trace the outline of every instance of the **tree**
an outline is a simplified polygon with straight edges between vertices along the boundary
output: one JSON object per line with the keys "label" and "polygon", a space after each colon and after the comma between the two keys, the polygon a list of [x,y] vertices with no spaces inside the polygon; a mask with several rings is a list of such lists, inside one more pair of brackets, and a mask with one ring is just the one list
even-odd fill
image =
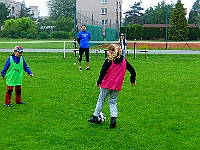
{"label": "tree", "polygon": [[141,7],[140,8],[141,2],[142,4],[141,0],[140,1],[136,3],[135,1],[135,4],[130,6],[130,8],[133,10],[127,11],[123,14],[125,14],[125,19],[124,24],[126,24],[126,25],[130,23],[135,24],[144,24],[144,15],[141,11],[145,9]]}
{"label": "tree", "polygon": [[56,19],[60,17],[69,18],[73,18],[74,12],[73,7],[74,9],[73,4],[77,1],[75,0],[48,0],[47,3],[47,4],[49,11],[50,18],[55,21],[56,20],[58,20]]}
{"label": "tree", "polygon": [[200,1],[200,0],[196,0],[196,2],[194,2],[191,10],[189,13],[188,23],[191,24],[195,24],[200,27],[200,21],[199,18],[200,20],[199,14],[200,16],[200,3],[199,5]]}
{"label": "tree", "polygon": [[9,7],[5,7],[7,6],[3,3],[0,3],[0,26],[2,26],[3,25],[5,20],[9,19],[10,11],[8,8]]}
{"label": "tree", "polygon": [[15,38],[34,38],[36,34],[36,26],[35,22],[31,20],[32,19],[26,17],[22,17],[22,18],[6,20],[5,23],[5,27],[4,25],[5,31],[9,33],[10,37]]}
{"label": "tree", "polygon": [[57,19],[55,25],[55,30],[58,31],[63,31],[70,32],[74,29],[70,27],[73,27],[74,23],[73,19],[69,18],[65,18],[61,17]]}
{"label": "tree", "polygon": [[173,10],[174,5],[173,3],[169,5],[166,5],[164,0],[160,2],[160,4],[159,2],[157,6],[151,7],[146,10],[144,14],[145,24],[165,24],[166,22],[166,15],[167,15],[169,19],[171,16],[171,14]]}
{"label": "tree", "polygon": [[24,17],[32,17],[35,15],[33,13],[29,13],[31,12],[30,8],[27,8],[25,4],[25,1],[23,0],[21,4],[21,8],[19,17],[21,18]]}
{"label": "tree", "polygon": [[182,41],[187,40],[187,36],[189,32],[188,28],[187,27],[188,23],[187,22],[186,15],[182,2],[181,4],[181,0],[178,0],[173,11],[172,16],[170,20],[171,27],[169,29],[169,38],[176,41]]}

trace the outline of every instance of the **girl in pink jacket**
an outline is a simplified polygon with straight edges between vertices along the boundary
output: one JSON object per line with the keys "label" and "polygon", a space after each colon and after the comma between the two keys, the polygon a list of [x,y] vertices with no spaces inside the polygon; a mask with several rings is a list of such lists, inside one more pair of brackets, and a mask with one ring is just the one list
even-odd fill
{"label": "girl in pink jacket", "polygon": [[136,84],[135,79],[136,81],[136,74],[135,70],[122,55],[122,51],[118,45],[116,44],[112,44],[108,46],[108,48],[109,54],[104,63],[100,72],[99,78],[96,84],[96,86],[100,86],[100,92],[99,96],[94,113],[92,118],[88,119],[89,122],[94,123],[101,123],[98,121],[98,117],[103,108],[104,103],[106,98],[109,96],[108,103],[109,101],[111,122],[110,127],[113,128],[116,126],[116,119],[118,115],[117,105],[116,101],[119,93],[119,91],[121,91],[124,80],[124,79],[125,74],[127,69],[131,74],[130,79],[131,84],[135,86]]}

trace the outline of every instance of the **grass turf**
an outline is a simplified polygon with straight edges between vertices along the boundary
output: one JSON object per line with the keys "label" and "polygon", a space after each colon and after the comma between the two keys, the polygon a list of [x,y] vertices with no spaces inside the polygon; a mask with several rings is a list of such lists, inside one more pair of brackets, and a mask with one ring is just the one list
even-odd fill
{"label": "grass turf", "polygon": [[[18,105],[14,104],[14,92],[12,98],[13,107],[9,108],[3,106],[4,102],[5,88],[5,81],[0,80],[0,92],[1,98],[0,113],[1,117],[0,126],[1,133],[0,138],[0,145],[1,149],[123,149],[191,149],[200,149],[200,143],[199,130],[200,114],[199,109],[200,107],[199,94],[200,76],[200,55],[148,55],[148,59],[144,60],[143,55],[138,55],[134,61],[133,55],[129,55],[128,60],[134,67],[137,73],[137,83],[136,87],[132,87],[129,81],[129,73],[127,72],[122,90],[117,101],[118,105],[119,115],[116,128],[110,129],[109,107],[106,101],[103,111],[106,115],[107,119],[105,123],[99,125],[88,123],[87,120],[93,113],[100,89],[94,86],[98,78],[101,67],[104,61],[104,54],[99,54],[99,58],[96,58],[95,54],[90,54],[91,71],[87,71],[83,68],[83,72],[79,72],[77,66],[73,64],[77,62],[77,57],[72,57],[72,54],[67,53],[65,60],[62,53],[23,53],[25,59],[33,72],[35,76],[31,79],[26,73],[23,77],[22,98],[28,104],[24,105]],[[6,60],[10,53],[0,53],[0,65],[3,69]],[[85,57],[83,57],[82,67],[84,67]]]}

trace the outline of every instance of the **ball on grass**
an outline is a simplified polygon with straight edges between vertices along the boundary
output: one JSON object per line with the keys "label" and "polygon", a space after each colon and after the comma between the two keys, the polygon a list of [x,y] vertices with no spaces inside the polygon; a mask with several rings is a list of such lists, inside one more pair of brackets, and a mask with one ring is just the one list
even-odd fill
{"label": "ball on grass", "polygon": [[102,112],[100,112],[100,114],[98,118],[98,120],[100,123],[104,123],[106,121],[106,117],[104,113]]}

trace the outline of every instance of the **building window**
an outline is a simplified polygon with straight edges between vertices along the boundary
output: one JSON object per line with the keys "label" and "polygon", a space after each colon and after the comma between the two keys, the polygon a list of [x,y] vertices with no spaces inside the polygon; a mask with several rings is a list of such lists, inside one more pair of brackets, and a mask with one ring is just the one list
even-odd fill
{"label": "building window", "polygon": [[108,20],[102,20],[102,26],[104,26],[108,25]]}
{"label": "building window", "polygon": [[101,14],[107,14],[107,8],[101,8]]}
{"label": "building window", "polygon": [[101,0],[101,3],[107,3],[107,0]]}

